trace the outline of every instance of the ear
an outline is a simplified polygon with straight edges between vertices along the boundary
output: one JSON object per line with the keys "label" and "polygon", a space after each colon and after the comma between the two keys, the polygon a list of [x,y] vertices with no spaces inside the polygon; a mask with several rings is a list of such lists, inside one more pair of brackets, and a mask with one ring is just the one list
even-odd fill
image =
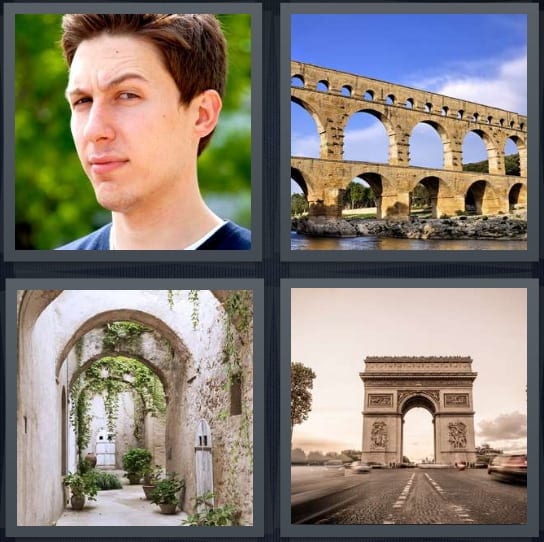
{"label": "ear", "polygon": [[194,99],[198,110],[198,114],[195,126],[196,135],[200,138],[205,137],[213,131],[217,124],[222,106],[222,101],[217,91],[210,89],[203,92]]}

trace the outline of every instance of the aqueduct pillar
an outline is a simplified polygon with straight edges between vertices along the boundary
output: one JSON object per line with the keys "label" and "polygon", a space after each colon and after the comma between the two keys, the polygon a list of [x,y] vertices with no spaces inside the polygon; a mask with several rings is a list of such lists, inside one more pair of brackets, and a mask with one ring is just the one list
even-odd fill
{"label": "aqueduct pillar", "polygon": [[403,456],[403,422],[405,414],[413,408],[422,407],[432,413],[434,429],[434,457],[436,463],[452,464],[461,461],[472,462],[476,461],[472,388],[477,374],[471,370],[472,358],[455,356],[451,357],[366,357],[365,370],[359,375],[364,383],[362,461],[390,462],[401,463]]}

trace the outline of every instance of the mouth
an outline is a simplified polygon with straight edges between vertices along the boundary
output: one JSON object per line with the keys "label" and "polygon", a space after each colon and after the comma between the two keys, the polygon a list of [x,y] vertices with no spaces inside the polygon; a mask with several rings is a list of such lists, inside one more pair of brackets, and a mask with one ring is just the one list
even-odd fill
{"label": "mouth", "polygon": [[91,157],[89,160],[90,168],[91,172],[97,175],[101,175],[109,173],[122,167],[129,162],[125,159],[116,157],[102,156],[104,157]]}

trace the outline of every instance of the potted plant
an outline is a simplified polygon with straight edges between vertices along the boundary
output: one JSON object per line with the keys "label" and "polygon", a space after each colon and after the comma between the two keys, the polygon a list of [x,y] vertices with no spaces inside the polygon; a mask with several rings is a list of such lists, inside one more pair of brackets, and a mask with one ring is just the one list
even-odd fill
{"label": "potted plant", "polygon": [[140,448],[134,448],[125,453],[122,460],[124,469],[126,470],[125,476],[129,479],[130,484],[138,484],[144,474],[151,464],[152,456],[148,450]]}
{"label": "potted plant", "polygon": [[93,472],[83,474],[75,473],[68,473],[63,479],[64,486],[69,487],[71,492],[71,507],[75,510],[79,510],[83,509],[86,500],[86,496],[91,500],[95,500],[98,491]]}
{"label": "potted plant", "polygon": [[183,520],[182,524],[186,526],[228,526],[239,525],[241,515],[241,511],[236,507],[228,503],[219,507],[213,506],[213,500],[215,497],[213,492],[208,492],[196,498],[196,505],[197,511]]}
{"label": "potted plant", "polygon": [[163,467],[159,465],[152,466],[154,467],[149,466],[144,473],[144,479],[142,487],[145,494],[147,500],[150,500],[151,496],[151,492],[156,486],[159,481],[163,475]]}
{"label": "potted plant", "polygon": [[155,487],[150,494],[150,499],[152,503],[159,505],[162,514],[174,514],[178,505],[182,502],[184,496],[185,484],[185,480],[177,478],[175,473],[169,473],[166,478],[158,481]]}

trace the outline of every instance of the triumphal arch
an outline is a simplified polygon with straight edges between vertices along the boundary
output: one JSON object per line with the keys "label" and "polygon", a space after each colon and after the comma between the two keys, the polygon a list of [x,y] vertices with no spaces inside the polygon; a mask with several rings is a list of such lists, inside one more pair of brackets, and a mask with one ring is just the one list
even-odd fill
{"label": "triumphal arch", "polygon": [[401,463],[403,455],[403,426],[405,414],[414,407],[422,407],[429,411],[433,417],[434,437],[434,457],[436,463],[451,464],[462,461],[472,462],[476,460],[474,427],[474,415],[472,389],[477,374],[471,370],[471,357],[449,356],[445,357],[366,357],[365,362],[365,371],[359,374],[364,384],[362,460],[386,463]]}
{"label": "triumphal arch", "polygon": [[[527,204],[527,116],[494,107],[358,75],[291,60],[291,101],[305,109],[314,120],[320,141],[320,158],[291,156],[291,177],[303,190],[309,204],[309,216],[342,217],[343,193],[353,179],[358,178],[370,185],[376,198],[377,218],[405,218],[410,215],[414,190],[418,184],[424,185],[430,197],[433,218],[467,212],[479,214],[505,214]],[[388,139],[389,155],[387,164],[344,159],[344,134],[349,120],[358,113],[370,114],[382,124]],[[443,169],[418,167],[410,164],[410,135],[419,122],[431,126],[440,138],[443,150]],[[488,173],[463,171],[462,148],[464,138],[470,132],[479,135],[485,146],[488,163]],[[505,146],[508,139],[515,144],[519,155],[519,175],[506,174]]]}

